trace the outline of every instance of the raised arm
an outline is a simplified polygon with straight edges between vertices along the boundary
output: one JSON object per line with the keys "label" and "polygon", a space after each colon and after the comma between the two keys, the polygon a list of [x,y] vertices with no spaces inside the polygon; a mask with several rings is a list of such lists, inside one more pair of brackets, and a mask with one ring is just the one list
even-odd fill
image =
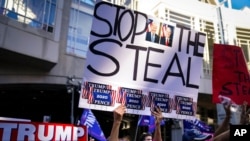
{"label": "raised arm", "polygon": [[153,141],[162,141],[161,132],[161,122],[163,118],[162,113],[160,108],[156,107],[156,110],[154,111],[152,111],[152,115],[156,116],[155,117],[155,130],[153,138]]}
{"label": "raised arm", "polygon": [[241,113],[240,124],[244,125],[248,123],[249,121],[249,119],[250,109],[247,110],[247,104],[249,104],[245,101],[244,101],[241,107]]}
{"label": "raised arm", "polygon": [[213,141],[229,141],[230,137],[230,130],[228,130],[218,135],[213,138]]}
{"label": "raised arm", "polygon": [[217,129],[214,134],[214,138],[215,137],[223,132],[224,132],[229,129],[229,125],[231,116],[231,109],[230,111],[231,104],[227,104],[229,105],[223,105],[226,113],[226,116],[222,123]]}
{"label": "raised arm", "polygon": [[114,119],[112,129],[109,137],[109,141],[119,141],[119,130],[121,122],[122,122],[123,116],[126,110],[126,107],[123,105],[121,105],[117,107],[113,112],[113,117]]}
{"label": "raised arm", "polygon": [[[224,119],[223,123],[222,124],[215,132],[216,133],[214,137],[213,141],[229,141],[230,135],[230,130],[227,130],[222,126],[228,126],[230,117],[229,119]],[[247,124],[247,121],[249,118],[248,114],[250,113],[250,110],[247,110],[247,102],[244,102],[241,106],[242,109],[240,123],[238,124]],[[230,105],[229,107],[225,107],[226,112],[227,114],[227,118],[230,110]],[[226,131],[223,132],[223,130],[226,130]]]}

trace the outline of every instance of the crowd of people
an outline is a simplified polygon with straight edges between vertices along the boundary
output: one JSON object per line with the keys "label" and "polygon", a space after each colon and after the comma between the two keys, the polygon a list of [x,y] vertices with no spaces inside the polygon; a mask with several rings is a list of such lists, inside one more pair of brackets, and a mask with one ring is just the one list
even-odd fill
{"label": "crowd of people", "polygon": [[[109,141],[131,141],[131,140],[130,136],[120,136],[119,138],[119,131],[122,120],[124,115],[126,111],[126,109],[125,105],[120,105],[114,110],[113,115],[114,119],[111,132],[109,137],[108,138]],[[155,126],[156,124],[155,130],[153,135],[150,133],[142,133],[140,137],[140,141],[162,141],[161,132],[161,121],[163,120],[163,116],[160,108],[158,107],[156,107],[154,111],[151,111],[153,116],[155,117]]]}
{"label": "crowd of people", "polygon": [[[207,137],[203,139],[195,139],[195,136],[190,136],[190,138],[183,138],[182,141],[204,141],[211,138],[212,141],[229,141],[230,139],[230,120],[232,113],[231,106],[230,102],[229,104],[223,104],[226,115],[223,121],[219,127],[215,130],[213,137],[211,136]],[[114,109],[113,114],[113,123],[112,127],[108,141],[131,141],[133,140],[129,134],[128,133],[124,133],[120,131],[120,127],[123,119],[123,117],[126,112],[126,106],[121,104],[121,105]],[[161,122],[163,119],[162,110],[158,107],[156,107],[154,111],[151,111],[151,113],[155,118],[155,130],[153,134],[145,132],[140,134],[139,141],[161,141],[163,140],[161,134]],[[248,104],[249,103],[245,102],[237,109],[241,111],[241,114],[240,125],[244,125],[249,124],[250,119],[249,114],[250,116],[250,108],[248,108]],[[94,138],[90,138],[91,141],[94,141]]]}

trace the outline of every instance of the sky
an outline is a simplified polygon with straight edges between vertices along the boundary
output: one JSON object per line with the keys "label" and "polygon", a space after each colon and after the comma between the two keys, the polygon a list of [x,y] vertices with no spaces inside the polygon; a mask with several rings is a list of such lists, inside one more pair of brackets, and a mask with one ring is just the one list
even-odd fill
{"label": "sky", "polygon": [[[250,9],[250,0],[231,0],[233,10],[234,9],[241,10],[242,9],[246,6],[248,6]],[[228,5],[226,1],[225,6],[227,6]],[[219,0],[221,2],[224,0]]]}
{"label": "sky", "polygon": [[[231,1],[232,7],[232,8],[238,10],[242,10],[246,5],[250,10],[250,0],[214,0],[218,2],[227,1]],[[146,0],[149,2],[147,2],[149,5],[156,2],[154,1],[156,0]],[[225,2],[225,6],[228,7],[228,2]],[[147,5],[145,4],[144,4],[143,7],[148,7],[144,5]]]}

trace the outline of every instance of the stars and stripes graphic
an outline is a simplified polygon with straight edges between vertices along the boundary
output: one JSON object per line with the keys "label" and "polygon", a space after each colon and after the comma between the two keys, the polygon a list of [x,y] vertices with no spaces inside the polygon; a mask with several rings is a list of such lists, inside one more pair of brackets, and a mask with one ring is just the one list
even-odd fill
{"label": "stars and stripes graphic", "polygon": [[194,115],[196,114],[197,110],[197,102],[195,102],[194,103],[193,98],[191,98],[192,103],[193,101],[192,108]]}
{"label": "stars and stripes graphic", "polygon": [[113,90],[111,92],[111,106],[114,106],[116,97],[116,92],[117,91]]}
{"label": "stars and stripes graphic", "polygon": [[88,103],[91,104],[93,103],[93,89],[95,88],[91,87],[90,86],[88,97]]}
{"label": "stars and stripes graphic", "polygon": [[[156,106],[161,105],[158,107],[160,107],[162,112],[169,113],[172,111],[173,104],[172,100],[173,99],[169,97],[169,93],[165,93],[153,92],[149,92],[149,95],[148,93],[150,101],[153,101],[155,105]],[[152,102],[149,102],[147,106],[149,107],[153,106],[152,105],[151,106]]]}
{"label": "stars and stripes graphic", "polygon": [[107,89],[112,89],[112,85],[108,85]]}
{"label": "stars and stripes graphic", "polygon": [[[192,115],[195,115],[197,107],[195,103],[194,101],[193,103],[193,98],[185,97],[189,99],[188,100],[180,99],[177,100],[176,105],[176,114],[183,114],[182,111],[186,111],[187,110],[183,110],[182,107],[183,106],[186,106],[184,105],[183,104],[183,102],[191,102],[192,103],[191,108],[192,109],[187,112],[192,113]],[[185,105],[188,107],[191,107],[189,105]],[[189,115],[188,113],[187,115]]]}
{"label": "stars and stripes graphic", "polygon": [[122,87],[118,87],[117,93],[117,97],[116,95],[117,98],[116,101],[117,103],[121,103],[123,94]]}
{"label": "stars and stripes graphic", "polygon": [[118,103],[122,103],[123,97],[125,96],[122,96],[126,93],[137,94],[142,94],[142,90],[137,89],[133,89],[122,87],[118,87],[116,99],[117,104]]}
{"label": "stars and stripes graphic", "polygon": [[[98,103],[105,106],[114,106],[116,97],[116,91],[114,90],[98,89],[99,88],[90,87],[89,91],[88,100],[87,102],[90,104],[96,104]],[[106,97],[107,95],[107,99],[100,99],[100,96],[104,96]],[[102,92],[99,91],[102,90],[106,90]],[[107,105],[106,103],[108,103],[106,102],[111,103]],[[99,99],[98,97],[99,95]]]}
{"label": "stars and stripes graphic", "polygon": [[179,96],[180,95],[175,95],[173,101],[172,100],[173,104],[172,102],[173,108],[175,111],[177,107],[179,102],[181,102],[179,101],[184,99],[184,101],[191,102],[193,102],[193,98],[189,97]]}
{"label": "stars and stripes graphic", "polygon": [[[170,93],[162,92],[157,92],[149,91],[146,93],[142,93],[144,92],[140,89],[136,89],[124,87],[115,87],[118,88],[114,90],[112,89],[113,85],[109,85],[85,81],[82,85],[83,85],[82,90],[82,98],[86,99],[87,104],[97,105],[108,106],[113,106],[117,103],[125,105],[128,109],[145,110],[155,111],[156,106],[160,108],[162,112],[167,113],[172,113],[174,109],[175,111],[176,109],[176,115],[187,115],[191,116],[195,115],[195,114],[197,110],[197,102],[193,102],[193,98],[185,96],[179,95],[174,95],[172,98]],[[147,109],[145,108],[148,107]]]}
{"label": "stars and stripes graphic", "polygon": [[122,105],[126,105],[126,101],[127,93],[125,92],[124,91],[121,99],[121,103]]}
{"label": "stars and stripes graphic", "polygon": [[161,31],[160,36],[162,37],[166,37],[167,28],[167,24],[165,24],[163,23],[161,27]]}
{"label": "stars and stripes graphic", "polygon": [[147,95],[143,95],[142,100],[143,109],[144,111],[145,107],[150,107],[150,101],[148,96]]}
{"label": "stars and stripes graphic", "polygon": [[177,103],[180,101],[176,102],[175,101],[176,113],[176,114],[180,114],[181,108],[179,104]]}
{"label": "stars and stripes graphic", "polygon": [[174,107],[174,99],[173,98],[169,98],[169,113],[171,113]]}
{"label": "stars and stripes graphic", "polygon": [[82,91],[82,97],[83,99],[87,99],[88,97],[89,90],[88,83],[86,80],[83,84]]}
{"label": "stars and stripes graphic", "polygon": [[155,100],[154,96],[151,96],[150,106],[150,110],[153,111],[154,111],[155,107]]}
{"label": "stars and stripes graphic", "polygon": [[173,98],[173,102],[174,108],[173,109],[177,110],[177,102],[178,104],[177,97],[179,96],[175,96],[174,100]]}
{"label": "stars and stripes graphic", "polygon": [[82,98],[85,99],[89,99],[89,95],[91,94],[90,88],[92,87],[93,88],[97,88],[110,90],[112,89],[112,85],[110,85],[95,83],[86,81],[83,83],[82,92]]}

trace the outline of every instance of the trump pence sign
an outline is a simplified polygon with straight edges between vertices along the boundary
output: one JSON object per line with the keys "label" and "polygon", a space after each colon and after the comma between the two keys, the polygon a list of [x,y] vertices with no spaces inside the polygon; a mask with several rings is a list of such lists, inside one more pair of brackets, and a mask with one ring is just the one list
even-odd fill
{"label": "trump pence sign", "polygon": [[120,6],[115,5],[102,1],[97,1],[94,11],[92,27],[90,35],[90,42],[86,62],[84,66],[84,74],[82,88],[79,103],[79,107],[108,111],[112,111],[117,105],[124,104],[127,108],[127,113],[143,115],[150,115],[155,106],[161,107],[164,117],[183,118],[194,117],[196,112],[196,106],[200,79],[200,75],[202,64],[203,52],[205,44],[206,34],[188,29],[182,26],[155,18],[149,15]]}

